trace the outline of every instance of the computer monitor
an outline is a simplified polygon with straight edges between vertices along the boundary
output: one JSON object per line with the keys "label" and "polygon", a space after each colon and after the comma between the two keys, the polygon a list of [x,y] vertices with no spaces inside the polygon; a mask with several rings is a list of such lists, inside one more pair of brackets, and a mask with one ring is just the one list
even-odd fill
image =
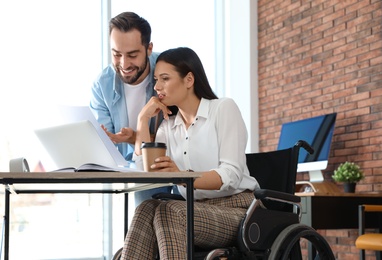
{"label": "computer monitor", "polygon": [[278,146],[278,149],[284,149],[292,147],[298,140],[304,140],[312,146],[315,152],[311,155],[304,149],[300,149],[299,159],[297,171],[300,172],[309,172],[310,182],[319,182],[324,180],[322,172],[327,167],[334,128],[335,127],[336,113],[324,115],[310,118],[293,122],[286,123],[282,125]]}

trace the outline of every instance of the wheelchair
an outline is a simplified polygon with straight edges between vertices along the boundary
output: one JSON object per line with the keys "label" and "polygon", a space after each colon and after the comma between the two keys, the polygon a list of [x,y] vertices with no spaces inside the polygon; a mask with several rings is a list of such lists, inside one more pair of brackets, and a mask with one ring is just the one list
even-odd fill
{"label": "wheelchair", "polygon": [[[331,249],[325,238],[312,228],[306,225],[300,223],[301,215],[301,210],[300,197],[294,195],[299,151],[301,147],[311,154],[314,152],[312,147],[305,141],[299,140],[293,147],[286,149],[268,152],[246,154],[249,171],[251,175],[256,178],[260,185],[261,189],[254,191],[255,199],[251,204],[242,220],[238,230],[238,237],[236,245],[228,248],[206,249],[195,247],[195,255],[194,259],[217,260],[221,259],[242,260],[286,260],[288,259],[295,260],[303,259],[303,254],[301,248],[301,243],[310,243],[317,259],[326,260],[334,260],[335,258]],[[120,260],[121,248],[114,256],[113,260]],[[165,195],[161,194],[157,199],[168,199]],[[170,199],[174,199],[173,195]]]}

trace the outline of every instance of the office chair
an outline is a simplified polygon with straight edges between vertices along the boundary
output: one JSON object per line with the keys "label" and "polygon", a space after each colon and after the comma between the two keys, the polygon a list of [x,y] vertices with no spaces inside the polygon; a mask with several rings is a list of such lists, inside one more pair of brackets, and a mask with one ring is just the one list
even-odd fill
{"label": "office chair", "polygon": [[[356,248],[360,249],[360,259],[363,260],[365,259],[365,250],[371,250],[375,251],[377,260],[382,260],[382,205],[359,205],[358,212],[358,223],[359,235],[355,242]],[[366,216],[372,214],[378,214],[378,219],[379,227],[377,230],[378,233],[365,233],[366,218],[372,216]]]}
{"label": "office chair", "polygon": [[[313,154],[313,150],[309,144],[304,141],[300,140],[292,148],[268,152],[246,154],[247,164],[250,174],[256,178],[260,185],[261,189],[254,191],[255,199],[248,209],[239,226],[237,243],[234,247],[213,249],[203,249],[195,246],[195,259],[217,260],[220,259],[268,259],[272,260],[279,259],[302,259],[300,244],[300,240],[305,239],[311,243],[320,259],[330,260],[335,259],[330,247],[324,238],[312,228],[306,225],[300,224],[301,212],[300,197],[294,195],[299,151],[301,147]],[[165,194],[160,194],[155,198],[162,199],[168,199]],[[118,260],[118,257],[112,260]]]}

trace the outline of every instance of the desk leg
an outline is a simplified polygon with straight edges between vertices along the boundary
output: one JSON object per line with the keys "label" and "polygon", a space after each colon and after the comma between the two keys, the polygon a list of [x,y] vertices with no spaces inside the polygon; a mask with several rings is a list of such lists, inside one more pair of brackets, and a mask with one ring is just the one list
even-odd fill
{"label": "desk leg", "polygon": [[187,179],[186,185],[187,189],[187,199],[186,197],[187,205],[187,258],[188,260],[192,260],[194,255],[194,202],[194,198],[193,194],[194,190],[194,186],[193,185],[194,179]]}
{"label": "desk leg", "polygon": [[316,256],[316,250],[311,243],[308,243],[308,259],[310,260],[314,260]]}
{"label": "desk leg", "polygon": [[4,260],[8,260],[9,258],[9,245],[10,227],[10,193],[6,188],[5,190],[5,203],[4,222],[5,227],[4,232]]}
{"label": "desk leg", "polygon": [[128,199],[129,201],[128,193],[125,193],[124,196],[124,213],[125,211],[124,218],[124,236],[123,241],[124,241],[128,231],[128,212],[129,208],[128,205],[129,207],[128,203],[129,205]]}

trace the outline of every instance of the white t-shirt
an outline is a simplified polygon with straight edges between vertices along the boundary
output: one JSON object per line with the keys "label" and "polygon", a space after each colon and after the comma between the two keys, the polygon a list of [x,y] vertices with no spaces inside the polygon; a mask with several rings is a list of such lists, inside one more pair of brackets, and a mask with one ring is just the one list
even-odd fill
{"label": "white t-shirt", "polygon": [[142,82],[137,85],[129,85],[131,84],[124,83],[124,88],[127,107],[128,116],[129,122],[129,127],[131,128],[135,131],[137,127],[137,117],[140,112],[145,105],[146,103],[146,88],[149,83],[149,76],[147,76]]}

